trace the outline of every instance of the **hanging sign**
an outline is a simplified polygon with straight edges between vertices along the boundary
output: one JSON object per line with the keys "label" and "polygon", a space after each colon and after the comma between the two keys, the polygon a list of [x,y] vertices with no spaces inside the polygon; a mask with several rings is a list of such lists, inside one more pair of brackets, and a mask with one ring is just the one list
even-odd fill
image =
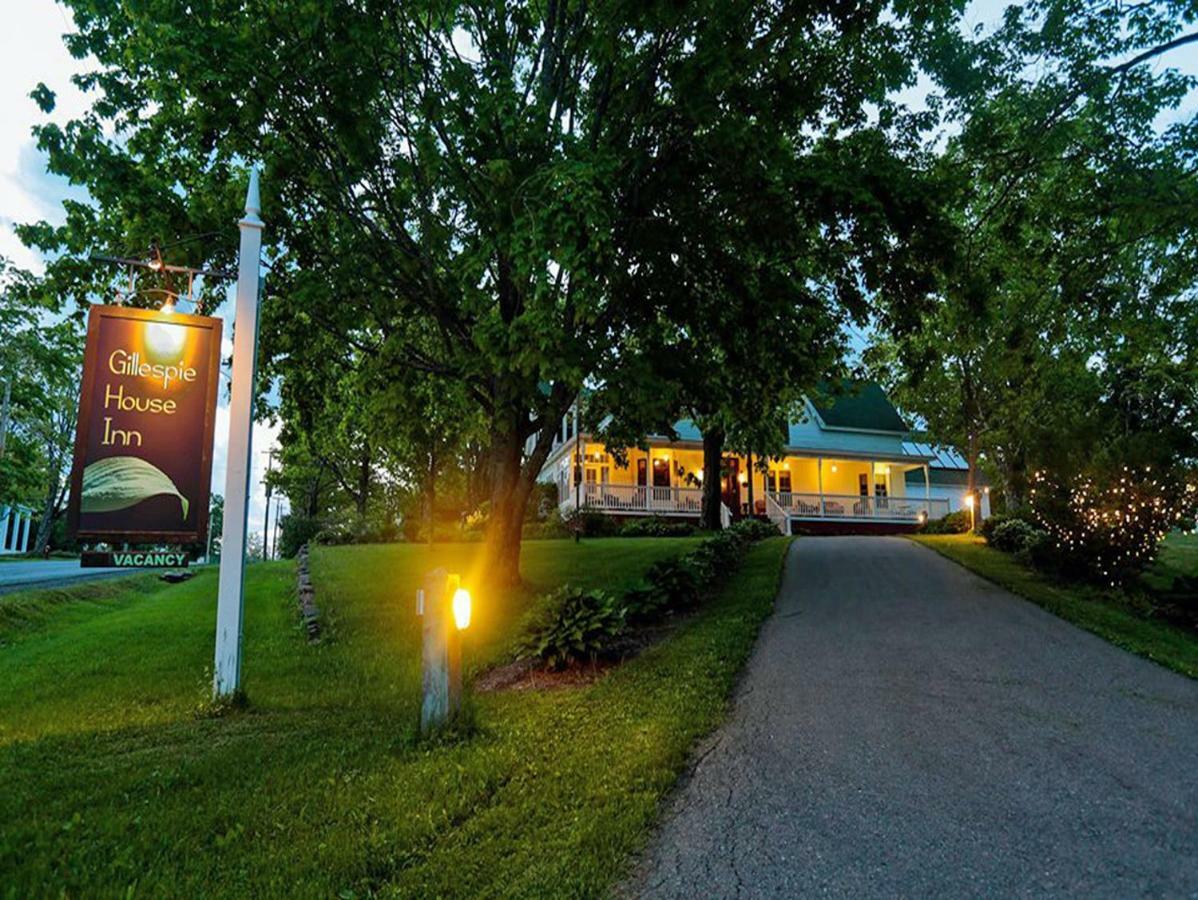
{"label": "hanging sign", "polygon": [[206,539],[222,322],[215,318],[122,307],[94,306],[90,309],[68,515],[69,527],[78,539],[118,542],[193,543]]}

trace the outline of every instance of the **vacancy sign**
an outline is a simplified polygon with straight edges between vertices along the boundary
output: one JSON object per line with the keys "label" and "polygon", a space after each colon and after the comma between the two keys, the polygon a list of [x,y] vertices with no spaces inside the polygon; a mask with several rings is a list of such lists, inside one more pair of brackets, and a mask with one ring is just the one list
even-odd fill
{"label": "vacancy sign", "polygon": [[95,305],[90,309],[71,487],[69,526],[78,539],[118,542],[194,543],[206,537],[222,323],[219,319],[170,312]]}

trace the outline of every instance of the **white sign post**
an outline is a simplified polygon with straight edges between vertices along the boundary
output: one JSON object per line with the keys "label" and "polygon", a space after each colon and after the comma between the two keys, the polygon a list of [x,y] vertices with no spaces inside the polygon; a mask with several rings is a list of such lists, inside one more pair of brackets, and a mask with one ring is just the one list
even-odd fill
{"label": "white sign post", "polygon": [[231,384],[230,420],[217,615],[214,680],[214,696],[219,699],[233,696],[240,688],[243,609],[243,590],[251,465],[252,411],[256,370],[259,293],[259,266],[263,223],[261,219],[257,169],[251,169],[244,218],[239,222],[240,247],[234,330],[234,342]]}

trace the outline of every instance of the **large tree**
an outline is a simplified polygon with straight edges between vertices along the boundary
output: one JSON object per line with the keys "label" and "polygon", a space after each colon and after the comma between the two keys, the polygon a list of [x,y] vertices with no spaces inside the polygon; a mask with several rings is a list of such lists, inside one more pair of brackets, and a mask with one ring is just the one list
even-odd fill
{"label": "large tree", "polygon": [[1159,62],[1198,36],[1184,32],[1191,17],[1183,4],[1084,4],[1050,0],[1010,8],[998,28],[945,67],[946,106],[962,122],[937,170],[950,195],[958,231],[956,263],[942,281],[938,302],[926,312],[923,328],[902,336],[885,333],[871,360],[906,409],[924,418],[934,438],[963,447],[970,459],[971,483],[979,453],[996,465],[1012,507],[1025,501],[1029,471],[1043,465],[1067,477],[1092,464],[1171,465],[1198,452],[1198,359],[1195,355],[1198,321],[1193,286],[1198,276],[1196,149],[1193,121],[1159,125],[1193,90],[1194,80]]}
{"label": "large tree", "polygon": [[[46,249],[75,251],[52,268],[83,297],[108,285],[75,255],[85,249],[142,246],[151,239],[218,232],[178,249],[181,260],[227,261],[243,162],[264,163],[271,303],[377,359],[460,383],[489,430],[491,570],[501,582],[516,579],[522,514],[561,417],[589,376],[601,383],[653,311],[640,283],[673,272],[672,245],[710,222],[670,220],[671,199],[694,188],[677,174],[710,148],[708,128],[735,131],[736,155],[712,162],[749,171],[773,165],[777,147],[752,140],[755,129],[780,119],[798,156],[828,130],[851,132],[875,116],[883,129],[895,121],[888,93],[914,80],[913,58],[938,35],[959,4],[794,4],[720,0],[684,4],[553,0],[513,4],[414,0],[210,0],[194,4],[68,1],[80,33],[67,38],[72,52],[99,64],[79,81],[97,94],[92,110],[79,121],[39,131],[53,169],[88,187],[98,204],[71,206],[66,227],[32,227],[26,237]],[[847,238],[853,223],[841,220],[829,233],[830,243]],[[710,209],[731,208],[752,198],[711,198]],[[47,109],[54,97],[41,87],[35,94]],[[279,372],[307,363],[298,353]]]}
{"label": "large tree", "polygon": [[22,502],[40,510],[34,548],[39,553],[47,548],[53,527],[65,506],[76,424],[80,365],[82,360],[82,335],[74,319],[56,320],[56,303],[41,281],[0,261],[0,406],[0,504]]}

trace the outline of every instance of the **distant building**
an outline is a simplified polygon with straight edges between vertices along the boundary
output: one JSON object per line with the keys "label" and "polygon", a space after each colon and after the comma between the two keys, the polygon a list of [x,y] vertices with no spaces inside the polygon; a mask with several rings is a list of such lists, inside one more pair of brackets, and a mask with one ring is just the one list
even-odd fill
{"label": "distant building", "polygon": [[33,511],[28,507],[18,505],[14,506],[0,506],[0,555],[24,553],[29,552],[33,539]]}

